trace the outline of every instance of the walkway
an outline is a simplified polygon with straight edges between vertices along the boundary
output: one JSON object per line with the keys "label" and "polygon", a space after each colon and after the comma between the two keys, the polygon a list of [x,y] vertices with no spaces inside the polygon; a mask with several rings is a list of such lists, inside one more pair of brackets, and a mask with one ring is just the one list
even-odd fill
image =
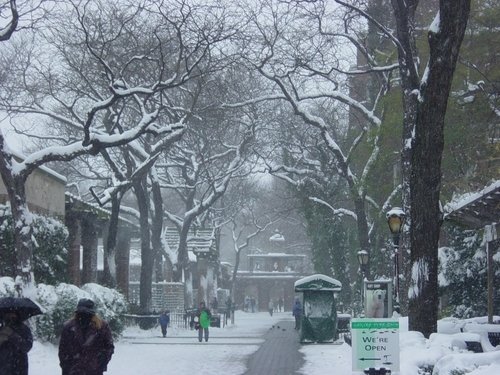
{"label": "walkway", "polygon": [[294,321],[281,321],[272,326],[264,338],[265,342],[260,347],[249,359],[247,363],[248,370],[243,375],[288,375],[299,374],[297,371],[304,365],[305,361],[302,354],[299,351],[300,345],[298,331],[294,330]]}

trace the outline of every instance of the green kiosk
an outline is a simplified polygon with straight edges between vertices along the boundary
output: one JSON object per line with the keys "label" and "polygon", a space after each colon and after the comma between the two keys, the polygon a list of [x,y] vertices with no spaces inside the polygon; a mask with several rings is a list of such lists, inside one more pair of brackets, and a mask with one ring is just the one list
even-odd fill
{"label": "green kiosk", "polygon": [[337,324],[337,316],[335,296],[341,290],[342,284],[337,280],[322,274],[316,274],[297,280],[294,285],[295,291],[303,293],[302,314],[300,333],[300,342],[304,343],[309,342],[332,342],[338,339]]}

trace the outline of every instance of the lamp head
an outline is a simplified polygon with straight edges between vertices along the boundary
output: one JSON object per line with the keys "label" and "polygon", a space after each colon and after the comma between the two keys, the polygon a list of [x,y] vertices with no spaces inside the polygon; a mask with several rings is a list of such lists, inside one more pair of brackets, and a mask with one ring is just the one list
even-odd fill
{"label": "lamp head", "polygon": [[369,260],[369,255],[367,251],[365,250],[360,250],[362,251],[358,251],[357,255],[358,261],[361,266],[367,265]]}
{"label": "lamp head", "polygon": [[394,208],[387,212],[386,216],[390,231],[394,234],[397,234],[401,232],[404,224],[406,215],[402,209],[398,207],[394,207]]}

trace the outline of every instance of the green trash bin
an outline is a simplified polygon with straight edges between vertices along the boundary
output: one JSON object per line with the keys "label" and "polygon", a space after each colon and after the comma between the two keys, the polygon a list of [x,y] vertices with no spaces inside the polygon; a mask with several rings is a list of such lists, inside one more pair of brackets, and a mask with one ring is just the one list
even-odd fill
{"label": "green trash bin", "polygon": [[301,326],[300,331],[300,341],[304,343],[307,342],[332,342],[338,339],[337,324],[338,326],[335,294],[341,290],[342,284],[337,280],[321,274],[316,274],[300,279],[295,282],[295,292],[299,292],[303,293]]}

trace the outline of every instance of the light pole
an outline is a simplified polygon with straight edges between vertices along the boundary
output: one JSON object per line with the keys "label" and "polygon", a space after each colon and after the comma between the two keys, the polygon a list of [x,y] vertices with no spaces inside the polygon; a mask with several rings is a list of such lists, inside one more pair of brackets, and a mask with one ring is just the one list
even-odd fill
{"label": "light pole", "polygon": [[357,258],[360,266],[361,276],[362,274],[361,291],[361,298],[362,306],[364,309],[364,282],[366,270],[367,264],[368,266],[369,257],[369,253],[365,250],[361,250],[357,252]]}
{"label": "light pole", "polygon": [[389,228],[393,236],[394,258],[394,281],[395,301],[399,308],[399,285],[400,273],[399,269],[400,257],[399,244],[400,234],[404,225],[406,215],[402,209],[398,207],[394,207],[389,211],[387,212],[386,217],[388,222]]}

